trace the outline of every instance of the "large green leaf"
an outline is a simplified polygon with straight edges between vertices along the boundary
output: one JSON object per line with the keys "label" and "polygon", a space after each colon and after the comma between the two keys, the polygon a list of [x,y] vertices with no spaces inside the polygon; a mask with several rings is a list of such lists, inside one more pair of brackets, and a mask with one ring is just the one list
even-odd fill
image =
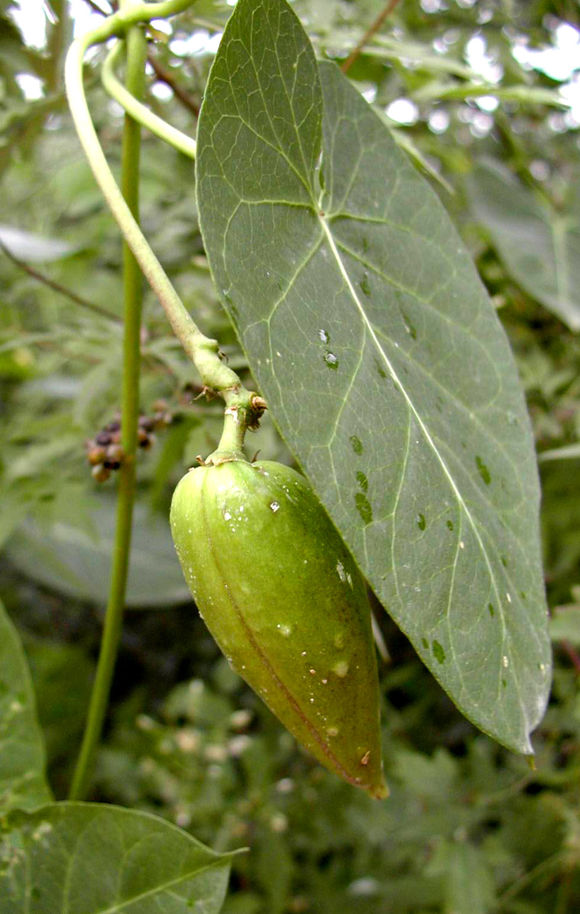
{"label": "large green leaf", "polygon": [[231,856],[215,853],[178,828],[150,814],[97,804],[57,803],[30,814],[12,814],[5,823],[0,849],[0,879],[2,883],[0,914],[117,914],[218,914],[226,891]]}
{"label": "large green leaf", "polygon": [[513,278],[534,298],[559,317],[573,330],[580,330],[580,209],[577,199],[567,211],[560,212],[544,203],[514,178],[506,168],[495,162],[481,162],[474,171],[467,185],[473,212],[488,231],[500,257]]}
{"label": "large green leaf", "polygon": [[[114,501],[104,498],[96,511],[92,511],[93,534],[69,522],[60,521],[49,525],[30,519],[25,520],[13,535],[6,548],[7,555],[24,573],[46,586],[78,598],[105,604],[107,598],[116,515]],[[170,535],[169,524],[159,515],[148,510],[144,504],[136,503],[126,604],[137,608],[170,606],[191,600],[177,560]]]}
{"label": "large green leaf", "polygon": [[550,658],[538,536],[538,481],[528,418],[509,346],[471,261],[439,200],[398,149],[384,124],[333,64],[318,64],[299,21],[283,0],[240,0],[224,34],[207,87],[198,133],[197,188],[201,227],[215,281],[245,349],[252,370],[282,432],[385,607],[411,639],[420,656],[465,714],[506,746],[530,752],[529,733],[543,715],[550,681]]}
{"label": "large green leaf", "polygon": [[42,736],[37,720],[33,688],[26,660],[18,634],[0,602],[0,812],[12,808],[31,808],[50,802],[51,794],[44,777],[45,754]]}

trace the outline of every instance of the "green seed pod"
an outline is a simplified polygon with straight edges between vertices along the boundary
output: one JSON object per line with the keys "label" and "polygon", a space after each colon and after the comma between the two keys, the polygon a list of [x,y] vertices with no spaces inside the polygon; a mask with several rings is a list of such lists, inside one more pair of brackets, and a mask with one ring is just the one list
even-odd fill
{"label": "green seed pod", "polygon": [[379,720],[379,692],[369,604],[363,579],[343,543],[304,477],[284,465],[267,461],[251,464],[241,459],[191,469],[176,487],[171,508],[171,523],[174,542],[184,574],[204,620],[230,663],[302,744],[324,765],[350,783],[361,787],[377,798],[388,795],[382,772]]}

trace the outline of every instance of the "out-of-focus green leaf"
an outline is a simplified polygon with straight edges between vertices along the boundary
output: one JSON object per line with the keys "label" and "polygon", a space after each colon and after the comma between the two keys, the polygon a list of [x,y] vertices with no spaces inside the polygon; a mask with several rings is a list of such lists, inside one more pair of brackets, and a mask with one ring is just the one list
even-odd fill
{"label": "out-of-focus green leaf", "polygon": [[[94,536],[70,522],[57,522],[49,526],[29,518],[19,527],[7,544],[7,555],[18,568],[33,579],[59,592],[102,604],[107,600],[115,522],[115,505],[112,499],[104,498],[99,507],[90,514],[95,532]],[[171,606],[191,599],[176,557],[167,521],[160,516],[149,511],[145,505],[136,503],[127,598],[127,607],[139,608]]]}
{"label": "out-of-focus green leaf", "polygon": [[37,914],[122,914],[219,914],[226,890],[231,856],[217,854],[171,824],[149,814],[98,804],[61,803],[49,805],[33,813],[14,813],[5,821],[0,847],[0,870],[3,886],[1,914],[23,914],[30,910]]}
{"label": "out-of-focus green leaf", "polygon": [[80,745],[94,674],[94,664],[83,648],[72,644],[29,638],[25,642],[37,698],[38,719],[43,732],[49,769],[54,760],[74,759]]}
{"label": "out-of-focus green leaf", "polygon": [[261,841],[256,860],[256,871],[267,901],[268,914],[283,914],[287,909],[287,900],[291,885],[293,868],[287,842],[283,836],[268,828],[269,833],[266,839]]}
{"label": "out-of-focus green leaf", "polygon": [[541,463],[545,463],[553,461],[566,460],[575,460],[580,458],[580,443],[567,445],[541,452],[538,456],[538,461]]}
{"label": "out-of-focus green leaf", "polygon": [[492,878],[485,864],[485,857],[477,847],[470,843],[460,840],[442,842],[437,848],[433,858],[428,864],[428,873],[435,875],[439,875],[443,878],[445,899],[443,914],[489,914],[495,908]]}
{"label": "out-of-focus green leaf", "polygon": [[560,95],[554,91],[537,87],[529,87],[524,85],[506,86],[498,86],[494,84],[482,84],[480,79],[476,83],[452,84],[433,80],[414,93],[414,97],[417,101],[436,100],[459,100],[490,95],[505,101],[516,101],[526,105],[549,105],[560,108],[566,107]]}
{"label": "out-of-focus green leaf", "polygon": [[23,261],[35,262],[50,262],[60,260],[69,256],[80,249],[80,245],[75,245],[61,239],[48,238],[6,225],[0,225],[0,241],[10,252],[14,256]]}
{"label": "out-of-focus green leaf", "polygon": [[398,754],[396,772],[401,781],[415,794],[431,802],[443,803],[447,797],[451,795],[457,786],[458,766],[449,753],[442,749],[436,752],[431,759],[417,752],[403,750]]}
{"label": "out-of-focus green leaf", "polygon": [[13,460],[7,470],[6,477],[9,481],[35,476],[44,466],[49,466],[50,462],[76,452],[79,446],[78,434],[64,434],[47,441],[29,446],[20,456]]}
{"label": "out-of-focus green leaf", "polygon": [[553,611],[550,623],[550,635],[553,641],[560,641],[565,640],[570,642],[575,645],[580,645],[580,606],[573,604],[569,606],[562,606],[556,607]]}
{"label": "out-of-focus green leaf", "polygon": [[460,708],[477,725],[511,748],[530,753],[529,735],[544,713],[550,681],[550,653],[538,533],[539,486],[529,422],[513,358],[500,324],[470,259],[438,198],[400,152],[384,124],[332,63],[317,65],[311,45],[289,6],[281,0],[239,0],[224,34],[206,91],[198,129],[197,189],[200,223],[215,282],[247,353],[250,367],[284,436],[384,606],[410,638],[422,659]]}
{"label": "out-of-focus green leaf", "polygon": [[107,402],[106,397],[113,386],[118,390],[120,382],[122,358],[122,352],[120,341],[111,340],[109,348],[100,363],[86,372],[72,408],[72,416],[75,424],[81,425],[84,416],[93,416],[98,413],[99,405],[102,401]]}
{"label": "out-of-focus green leaf", "polygon": [[[477,78],[477,74],[462,62],[453,58],[450,54],[438,55],[433,54],[431,44],[416,42],[378,33],[365,49],[365,53],[387,59],[402,60],[407,63],[411,61],[415,67],[423,68],[431,73],[443,72],[467,80],[473,80]],[[347,52],[352,48],[348,47]]]}
{"label": "out-of-focus green leaf", "polygon": [[558,212],[544,203],[514,178],[499,162],[481,162],[475,169],[467,184],[472,209],[476,217],[486,228],[500,257],[515,280],[534,298],[559,317],[573,330],[580,330],[580,211]]}
{"label": "out-of-focus green leaf", "polygon": [[150,491],[150,502],[154,510],[163,503],[163,497],[166,492],[168,481],[171,477],[176,465],[180,463],[190,433],[196,428],[202,424],[200,417],[193,415],[185,415],[177,422],[171,425],[165,434],[157,459]]}
{"label": "out-of-focus green leaf", "polygon": [[[45,779],[45,751],[41,732],[37,719],[33,688],[26,660],[18,634],[0,602],[0,812],[13,808],[28,809],[50,802],[51,794]],[[2,880],[2,857],[0,853],[0,883]]]}

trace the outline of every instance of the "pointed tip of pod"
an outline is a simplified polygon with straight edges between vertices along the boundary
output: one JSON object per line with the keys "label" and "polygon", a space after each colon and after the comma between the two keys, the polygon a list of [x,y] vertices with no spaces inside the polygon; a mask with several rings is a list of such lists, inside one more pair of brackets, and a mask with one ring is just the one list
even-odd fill
{"label": "pointed tip of pod", "polygon": [[[390,791],[384,776],[381,751],[377,749],[369,749],[353,764],[352,756],[348,759],[343,756],[340,761],[332,751],[328,751],[325,758],[316,752],[316,748],[311,746],[310,751],[328,768],[349,784],[362,790],[375,799],[387,799],[390,795]],[[376,736],[380,737],[377,729]]]}
{"label": "pointed tip of pod", "polygon": [[390,795],[390,791],[386,782],[383,777],[380,783],[376,785],[369,786],[364,788],[372,798],[376,799],[381,800],[387,799]]}

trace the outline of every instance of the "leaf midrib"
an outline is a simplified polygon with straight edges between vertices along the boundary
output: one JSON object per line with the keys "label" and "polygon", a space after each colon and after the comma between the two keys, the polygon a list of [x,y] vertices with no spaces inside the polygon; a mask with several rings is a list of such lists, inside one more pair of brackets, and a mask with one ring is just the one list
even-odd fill
{"label": "leaf midrib", "polygon": [[[340,255],[326,217],[319,211],[317,215],[320,224],[338,268],[339,272],[362,319],[363,323],[394,382],[399,385],[400,390],[426,442],[440,465],[444,475],[458,504],[470,526],[486,566],[493,593],[495,595],[501,628],[502,643],[511,650],[511,639],[503,606],[503,602],[490,558],[474,518],[461,493],[446,463],[411,398],[379,341],[374,328],[367,316]],[[522,695],[521,685],[516,672],[512,669],[512,679],[518,694],[518,702],[524,716],[528,720],[527,710]],[[449,602],[445,616],[449,619]],[[459,556],[459,538],[458,540],[457,556]],[[456,663],[456,669],[461,668]]]}
{"label": "leaf midrib", "polygon": [[424,439],[439,463],[452,492],[464,514],[471,528],[484,560],[498,605],[504,637],[507,631],[504,609],[493,568],[475,521],[446,463],[435,444],[429,431],[406,388],[380,343],[375,330],[368,317],[358,297],[355,289],[341,257],[326,219],[319,215],[319,221],[342,278],[358,311],[363,323],[369,335],[394,382],[398,385],[410,411]]}

